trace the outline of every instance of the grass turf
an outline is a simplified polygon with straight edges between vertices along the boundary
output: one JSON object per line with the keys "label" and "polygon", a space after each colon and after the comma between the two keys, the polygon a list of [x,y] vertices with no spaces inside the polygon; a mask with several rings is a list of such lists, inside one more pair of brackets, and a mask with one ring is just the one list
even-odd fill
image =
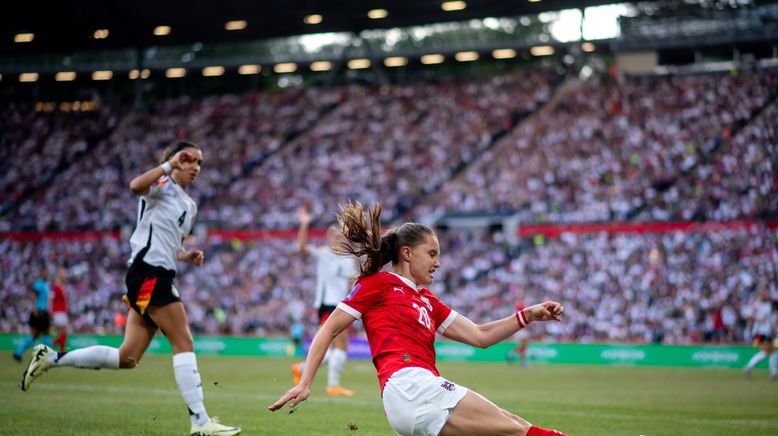
{"label": "grass turf", "polygon": [[[731,369],[711,369],[538,365],[527,368],[490,363],[442,363],[438,366],[443,376],[479,392],[500,406],[540,426],[555,428],[573,435],[778,435],[778,382],[769,382],[765,370],[757,370],[750,379],[745,379],[740,371]],[[145,357],[140,367],[131,371],[91,370],[57,368],[42,376],[27,393],[19,391],[18,385],[23,366],[12,361],[10,355],[0,369],[0,417],[6,424],[0,428],[0,434],[71,435],[188,435],[189,419],[175,384],[170,356],[149,355]],[[327,368],[320,370],[310,398],[291,414],[286,410],[270,413],[265,408],[291,386],[290,360],[267,358],[200,356],[198,360],[209,414],[219,416],[227,424],[241,425],[245,435],[348,435],[393,434],[384,416],[374,369],[369,361],[348,361],[342,384],[356,391],[354,398],[330,398],[323,394]]]}

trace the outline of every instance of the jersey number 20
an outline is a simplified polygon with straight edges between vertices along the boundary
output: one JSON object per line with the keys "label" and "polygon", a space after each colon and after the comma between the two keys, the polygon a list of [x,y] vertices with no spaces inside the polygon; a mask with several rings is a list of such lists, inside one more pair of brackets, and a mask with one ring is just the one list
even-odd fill
{"label": "jersey number 20", "polygon": [[431,320],[428,313],[427,308],[420,306],[413,302],[412,306],[419,311],[419,315],[418,322],[423,325],[429,329],[431,326]]}

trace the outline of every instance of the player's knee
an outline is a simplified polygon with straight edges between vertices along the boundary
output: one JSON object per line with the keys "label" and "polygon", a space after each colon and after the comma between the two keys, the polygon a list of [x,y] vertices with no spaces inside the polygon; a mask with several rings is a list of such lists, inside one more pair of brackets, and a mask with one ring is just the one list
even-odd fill
{"label": "player's knee", "polygon": [[508,434],[517,434],[524,435],[530,430],[531,424],[522,418],[516,415],[504,410],[502,410],[503,415],[507,417],[509,421],[508,428]]}

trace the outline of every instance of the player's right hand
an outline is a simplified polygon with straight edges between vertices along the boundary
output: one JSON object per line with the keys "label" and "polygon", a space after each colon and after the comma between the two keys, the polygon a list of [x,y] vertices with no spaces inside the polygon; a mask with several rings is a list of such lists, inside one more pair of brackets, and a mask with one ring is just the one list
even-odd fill
{"label": "player's right hand", "polygon": [[268,407],[268,410],[273,411],[279,410],[281,408],[287,403],[289,403],[289,407],[293,409],[295,407],[309,396],[310,392],[310,388],[300,384],[288,390],[278,401]]}
{"label": "player's right hand", "polygon": [[305,225],[310,224],[311,220],[311,216],[306,207],[302,206],[298,208],[298,217],[299,223]]}
{"label": "player's right hand", "polygon": [[195,156],[188,152],[189,151],[185,149],[178,152],[168,161],[173,168],[179,170],[183,169],[183,164],[195,161]]}

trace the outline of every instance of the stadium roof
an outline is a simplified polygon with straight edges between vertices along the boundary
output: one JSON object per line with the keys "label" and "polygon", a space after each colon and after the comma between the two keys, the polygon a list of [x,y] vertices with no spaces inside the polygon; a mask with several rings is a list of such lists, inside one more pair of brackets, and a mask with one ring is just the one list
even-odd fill
{"label": "stadium roof", "polygon": [[[76,0],[55,2],[13,1],[6,5],[0,19],[0,53],[9,55],[84,50],[97,50],[204,43],[245,41],[311,33],[353,31],[407,26],[490,17],[512,16],[572,8],[578,8],[617,2],[610,0],[469,0],[454,2],[439,0],[308,0],[262,1],[232,0],[190,0],[186,2],[161,0],[133,0],[121,2],[98,0]],[[387,17],[376,19],[368,17],[368,11],[384,9]],[[447,11],[443,9],[443,3],[453,3],[454,10],[465,2],[465,9]],[[157,26],[169,26],[169,34],[154,35]],[[234,20],[232,27],[245,27],[239,30],[226,30],[226,24]],[[321,15],[320,23],[315,17],[306,21],[306,16]],[[28,42],[16,42],[20,33],[22,40],[33,39]]]}

